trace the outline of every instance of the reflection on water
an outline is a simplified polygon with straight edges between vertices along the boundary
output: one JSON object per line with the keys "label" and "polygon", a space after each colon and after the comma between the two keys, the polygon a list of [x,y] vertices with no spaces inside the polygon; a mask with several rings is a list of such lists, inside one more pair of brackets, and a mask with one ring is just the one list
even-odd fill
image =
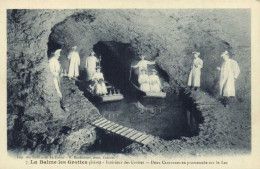
{"label": "reflection on water", "polygon": [[200,116],[196,110],[195,106],[192,101],[184,98],[180,99],[180,97],[173,95],[168,94],[166,98],[162,99],[151,99],[139,97],[137,93],[133,90],[124,95],[124,99],[122,101],[116,102],[100,103],[89,94],[85,89],[86,84],[81,82],[82,83],[76,83],[80,90],[84,91],[84,95],[97,107],[102,115],[109,120],[130,128],[133,128],[139,131],[147,133],[167,140],[172,139],[178,138],[182,136],[193,136],[198,134],[198,122],[200,122]]}
{"label": "reflection on water", "polygon": [[158,136],[164,139],[170,139],[177,138],[181,136],[189,136],[194,135],[194,129],[198,127],[195,125],[195,120],[192,113],[187,113],[187,110],[180,100],[177,96],[168,96],[164,99],[144,99],[128,100],[124,100],[120,102],[98,104],[97,107],[102,115],[108,119],[119,124],[136,129],[136,130],[157,136]]}

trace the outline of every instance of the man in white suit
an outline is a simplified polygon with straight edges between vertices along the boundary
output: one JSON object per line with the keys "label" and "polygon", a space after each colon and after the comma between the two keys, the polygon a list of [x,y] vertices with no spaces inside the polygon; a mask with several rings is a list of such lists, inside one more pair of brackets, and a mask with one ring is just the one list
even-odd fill
{"label": "man in white suit", "polygon": [[96,72],[96,67],[97,63],[101,61],[101,59],[97,59],[96,55],[95,57],[95,52],[91,52],[89,57],[86,58],[86,63],[85,67],[87,72],[87,80],[91,80],[93,76]]}
{"label": "man in white suit", "polygon": [[218,70],[220,70],[220,82],[219,80],[220,88],[220,95],[224,97],[224,105],[226,106],[228,103],[228,98],[231,97],[235,97],[235,80],[237,79],[240,72],[240,70],[238,64],[235,60],[229,58],[229,54],[228,51],[224,51],[221,56],[224,60],[224,61],[221,67],[217,67]]}
{"label": "man in white suit", "polygon": [[142,59],[134,66],[130,66],[133,68],[139,68],[139,73],[138,71],[139,75],[143,72],[140,71],[145,70],[146,70],[146,73],[148,71],[147,67],[148,65],[152,65],[155,64],[155,61],[151,62],[152,61],[145,60],[145,56],[143,54],[140,58]]}
{"label": "man in white suit", "polygon": [[77,51],[77,46],[73,46],[75,47],[72,47],[72,51],[69,53],[68,58],[70,61],[69,71],[68,75],[70,79],[73,78],[75,78],[79,76],[79,69],[80,61],[80,57]]}
{"label": "man in white suit", "polygon": [[193,56],[194,54],[194,59],[192,64],[191,69],[189,76],[188,82],[188,86],[192,87],[190,88],[194,87],[195,90],[200,87],[200,82],[201,70],[203,66],[203,60],[199,58],[200,53],[198,52],[192,52]]}
{"label": "man in white suit", "polygon": [[54,52],[54,56],[50,59],[49,58],[49,62],[50,70],[53,75],[53,79],[56,90],[60,98],[62,98],[62,93],[61,93],[59,85],[60,73],[61,70],[59,61],[58,60],[60,56],[61,49],[59,49]]}

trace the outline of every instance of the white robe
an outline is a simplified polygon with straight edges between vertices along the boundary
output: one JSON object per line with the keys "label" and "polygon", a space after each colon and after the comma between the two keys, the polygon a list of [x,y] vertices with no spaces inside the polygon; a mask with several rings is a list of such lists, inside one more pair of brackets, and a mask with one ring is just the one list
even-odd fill
{"label": "white robe", "polygon": [[240,72],[240,70],[238,64],[235,60],[231,59],[227,59],[222,65],[221,67],[220,78],[220,83],[219,81],[220,87],[220,95],[228,97],[231,96],[235,96],[235,80],[238,76]]}
{"label": "white robe", "polygon": [[140,74],[138,78],[138,81],[140,85],[140,90],[144,91],[145,92],[149,92],[150,91],[149,76],[146,74]]}
{"label": "white robe", "polygon": [[156,75],[151,75],[149,76],[150,88],[151,92],[160,92],[161,90],[161,83],[159,77]]}
{"label": "white robe", "polygon": [[78,77],[79,75],[79,69],[80,61],[80,57],[78,53],[79,52],[73,51],[69,53],[68,59],[70,59],[70,63],[68,76],[71,77]]}
{"label": "white robe", "polygon": [[104,82],[97,82],[100,80],[104,80],[104,78],[103,73],[99,72],[101,73],[96,72],[92,77],[92,80],[96,82],[95,85],[95,94],[99,95],[106,94],[107,94],[107,90],[106,86]]}
{"label": "white robe", "polygon": [[193,61],[192,67],[189,75],[188,82],[188,86],[200,87],[200,83],[201,69],[203,67],[203,63],[202,59],[198,58],[195,58]]}
{"label": "white robe", "polygon": [[61,70],[59,61],[56,59],[58,58],[52,57],[49,61],[50,70],[53,75],[53,79],[56,90],[60,98],[62,98],[62,94],[59,87],[59,75]]}
{"label": "white robe", "polygon": [[138,66],[139,70],[138,68],[139,72],[140,75],[141,70],[143,70],[143,69],[147,71],[147,66],[149,63],[150,65],[155,63],[153,62],[151,62],[146,60],[142,60],[138,62],[137,65],[134,66],[136,69]]}
{"label": "white robe", "polygon": [[94,56],[90,56],[86,58],[86,63],[85,67],[87,72],[87,80],[91,80],[92,78],[92,77],[96,71],[96,64],[98,61],[98,59]]}

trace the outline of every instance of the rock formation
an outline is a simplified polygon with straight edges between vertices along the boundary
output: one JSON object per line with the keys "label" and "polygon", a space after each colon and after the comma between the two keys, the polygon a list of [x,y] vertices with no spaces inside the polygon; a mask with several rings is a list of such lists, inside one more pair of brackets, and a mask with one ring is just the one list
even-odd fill
{"label": "rock formation", "polygon": [[[215,96],[218,91],[218,74],[215,67],[221,63],[220,53],[227,49],[231,51],[234,58],[240,66],[241,73],[236,83],[238,100],[250,106],[251,88],[250,74],[251,69],[250,17],[250,10],[192,10],[7,10],[7,38],[8,48],[7,52],[8,110],[8,149],[29,149],[43,151],[49,146],[48,151],[64,152],[71,149],[71,144],[61,141],[72,138],[80,137],[78,133],[83,132],[88,128],[89,134],[94,135],[94,130],[84,121],[79,122],[82,117],[98,113],[94,106],[85,98],[83,106],[84,113],[75,113],[78,107],[72,108],[72,112],[66,114],[62,108],[49,71],[48,57],[52,51],[58,48],[63,48],[62,57],[66,57],[70,47],[75,45],[79,47],[81,59],[81,69],[84,68],[85,59],[93,49],[98,42],[117,42],[129,45],[133,54],[132,59],[138,59],[139,55],[144,54],[150,60],[156,59],[159,67],[167,73],[171,90],[178,90],[186,85],[192,57],[191,51],[201,51],[201,57],[204,61],[204,67],[202,71],[202,89]],[[67,84],[67,91],[75,84]],[[93,142],[92,138],[85,142]],[[74,90],[79,92],[75,85]],[[78,148],[83,143],[79,142]]]}

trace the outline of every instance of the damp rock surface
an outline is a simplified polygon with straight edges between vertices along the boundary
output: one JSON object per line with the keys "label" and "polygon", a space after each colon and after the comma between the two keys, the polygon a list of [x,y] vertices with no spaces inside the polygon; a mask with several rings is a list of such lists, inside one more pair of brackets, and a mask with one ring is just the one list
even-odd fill
{"label": "damp rock surface", "polygon": [[[58,48],[63,48],[62,57],[66,57],[71,46],[78,45],[81,58],[81,71],[84,67],[85,59],[93,49],[93,45],[101,41],[112,41],[130,44],[134,59],[139,60],[139,55],[144,54],[150,60],[156,60],[159,67],[169,75],[169,92],[178,90],[186,85],[191,61],[191,52],[196,51],[201,52],[201,57],[204,61],[204,67],[202,71],[202,89],[212,96],[199,92],[191,97],[198,101],[201,96],[202,102],[207,103],[210,97],[216,103],[209,112],[202,111],[205,120],[201,127],[200,135],[192,138],[185,138],[162,143],[166,145],[160,149],[154,148],[143,149],[138,146],[130,148],[132,152],[143,151],[147,153],[152,151],[187,152],[192,149],[193,155],[196,151],[203,152],[218,152],[220,147],[228,151],[248,151],[250,147],[250,95],[251,91],[250,84],[251,65],[250,22],[250,10],[218,10],[93,10],[7,10],[7,81],[8,89],[7,93],[8,125],[8,149],[28,149],[41,152],[61,153],[61,146],[64,153],[68,147],[64,142],[70,136],[77,136],[77,132],[84,128],[92,130],[85,120],[91,118],[93,114],[98,113],[94,106],[82,95],[75,84],[71,82],[62,83],[65,98],[64,103],[69,104],[70,113],[66,112],[61,108],[60,101],[54,86],[48,63],[49,53]],[[227,49],[231,51],[241,70],[241,74],[236,82],[238,102],[234,102],[230,109],[224,109],[221,104],[217,102],[215,95],[218,95],[218,74],[215,67],[221,64],[220,53]],[[238,105],[245,105],[246,109],[240,109]],[[92,136],[88,143],[94,142]],[[37,131],[33,128],[37,126]],[[77,147],[71,151],[76,151]],[[79,145],[84,144],[80,141]]]}
{"label": "damp rock surface", "polygon": [[[251,125],[250,127],[251,120],[250,115],[244,105],[237,106],[235,101],[229,105],[231,107],[226,108],[218,101],[213,98],[209,95],[203,92],[190,92],[187,88],[185,96],[186,95],[191,98],[196,103],[198,110],[202,113],[202,117],[204,117],[203,123],[199,124],[199,129],[200,131],[198,135],[193,137],[183,137],[170,141],[166,141],[159,138],[153,142],[146,146],[141,146],[137,144],[133,144],[129,146],[124,150],[127,152],[131,152],[136,155],[142,155],[149,154],[151,151],[155,154],[159,154],[163,153],[167,156],[171,157],[176,155],[181,156],[205,156],[244,154],[250,153],[251,147]],[[207,104],[204,102],[207,101]]]}
{"label": "damp rock surface", "polygon": [[[192,56],[191,52],[198,51],[202,54],[200,56],[204,61],[204,67],[202,70],[202,87],[208,92],[212,94],[218,94],[218,82],[219,72],[216,71],[216,67],[221,65],[221,61],[220,54],[225,50],[230,50],[234,56],[242,70],[237,82],[237,94],[239,99],[248,101],[250,98],[250,81],[247,77],[250,73],[250,50],[251,46],[250,37],[250,13],[246,10],[155,10],[151,12],[150,10],[89,10],[79,14],[75,14],[53,27],[49,41],[56,44],[52,47],[60,47],[64,49],[63,54],[65,58],[68,52],[72,46],[79,45],[79,53],[81,57],[81,70],[85,65],[85,60],[92,50],[94,45],[100,41],[111,41],[130,44],[133,53],[131,57],[137,61],[140,55],[146,55],[148,60],[157,60],[157,64],[166,71],[171,78],[172,86],[186,85],[192,60]],[[107,57],[104,53],[102,57]],[[54,49],[50,48],[50,52]]]}

